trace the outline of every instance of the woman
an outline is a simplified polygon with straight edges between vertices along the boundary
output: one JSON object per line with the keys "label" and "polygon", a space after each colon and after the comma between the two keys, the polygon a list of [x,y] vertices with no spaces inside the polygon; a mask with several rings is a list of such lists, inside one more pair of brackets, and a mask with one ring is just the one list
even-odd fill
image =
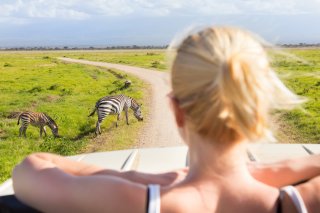
{"label": "woman", "polygon": [[[172,91],[169,95],[179,131],[189,148],[190,162],[189,168],[157,175],[145,174],[132,171],[128,172],[119,172],[68,160],[56,155],[41,153],[31,155],[15,168],[13,174],[13,182],[16,195],[22,201],[44,212],[161,212],[200,212],[258,212],[263,213],[288,212],[317,212],[320,208],[320,168],[318,155],[266,165],[246,164],[246,147],[248,143],[270,136],[268,129],[268,113],[272,108],[291,107],[302,101],[290,92],[279,80],[269,66],[266,54],[260,42],[249,33],[239,29],[224,27],[213,27],[190,35],[177,45],[170,48],[176,52],[171,68],[172,82]],[[294,187],[288,186],[305,180],[309,180]]]}

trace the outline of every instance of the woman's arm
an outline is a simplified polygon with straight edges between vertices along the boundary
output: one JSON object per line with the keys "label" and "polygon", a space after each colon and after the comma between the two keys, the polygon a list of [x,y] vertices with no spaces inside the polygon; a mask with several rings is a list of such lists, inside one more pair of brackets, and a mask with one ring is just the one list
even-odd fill
{"label": "woman's arm", "polygon": [[134,171],[119,171],[108,169],[93,165],[74,161],[58,155],[47,153],[36,153],[27,157],[24,161],[30,161],[36,167],[42,168],[43,167],[55,167],[63,171],[68,174],[76,176],[83,176],[104,175],[108,175],[126,179],[126,180],[147,185],[152,183],[157,184],[164,186],[174,184],[184,179],[188,171],[188,168],[184,168],[179,170],[173,171],[157,174],[151,174]]}
{"label": "woman's arm", "polygon": [[298,185],[296,187],[300,194],[304,202],[309,213],[318,213],[320,208],[320,192],[319,194],[320,188],[320,176],[316,176],[318,177],[313,178],[306,182]]}
{"label": "woman's arm", "polygon": [[267,164],[255,163],[249,163],[248,167],[253,177],[260,181],[272,186],[281,187],[287,185],[292,185],[297,184],[301,182],[309,180],[320,175],[320,155],[310,155],[312,156],[303,157],[292,159],[284,160],[279,162]]}
{"label": "woman's arm", "polygon": [[[186,176],[188,172],[188,168],[183,168],[178,170],[167,172],[156,174],[147,173],[139,172],[133,170],[125,172],[118,172],[121,174],[120,177],[133,182],[142,184],[146,185],[151,184],[158,184],[162,186],[166,186],[173,185],[183,180]],[[110,175],[110,170],[103,170],[94,174],[92,175]]]}
{"label": "woman's arm", "polygon": [[288,185],[294,185],[299,192],[307,208],[308,212],[312,213],[315,212],[319,212],[320,206],[320,155],[314,155],[292,159],[285,160],[278,162],[269,164],[249,163],[248,167],[253,177],[260,181],[272,186],[279,187],[279,188]]}
{"label": "woman's arm", "polygon": [[80,162],[76,162],[57,155],[46,153],[37,153],[29,156],[18,165],[14,169],[12,177],[13,181],[13,187],[16,195],[20,200],[37,209],[46,212],[79,212],[83,211],[90,212],[99,212],[103,211],[112,212],[133,212],[133,209],[139,212],[145,212],[146,184],[152,183],[164,185],[174,184],[184,178],[189,169],[182,169],[177,171],[159,174],[148,174],[131,171],[127,172],[121,172],[113,170],[104,169],[100,167]]}
{"label": "woman's arm", "polygon": [[[76,176],[70,173],[66,173],[51,161],[41,160],[35,156],[29,156],[13,170],[13,185],[16,196],[25,203],[43,212],[100,212],[104,211],[109,212],[145,212],[146,191],[146,187],[141,184],[134,183],[118,177],[107,175]],[[69,165],[63,166],[59,165],[64,169],[74,171]]]}

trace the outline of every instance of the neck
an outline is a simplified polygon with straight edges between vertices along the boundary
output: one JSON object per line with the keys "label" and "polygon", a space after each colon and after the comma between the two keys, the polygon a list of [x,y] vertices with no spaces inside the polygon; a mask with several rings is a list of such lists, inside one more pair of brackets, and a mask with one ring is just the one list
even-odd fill
{"label": "neck", "polygon": [[130,107],[133,111],[134,109],[137,104],[136,105],[135,100],[129,97],[131,103],[130,106]]}
{"label": "neck", "polygon": [[52,131],[54,128],[52,123],[50,122],[48,122],[47,125]]}
{"label": "neck", "polygon": [[246,162],[247,158],[246,153],[247,140],[231,141],[221,141],[219,142],[204,138],[196,133],[192,133],[186,137],[189,147],[189,171],[187,179],[209,178],[212,179],[212,178],[224,180],[228,177],[237,176],[251,176],[247,168]]}
{"label": "neck", "polygon": [[53,124],[49,122],[50,123],[47,123],[48,126],[51,130],[53,135],[57,136],[54,131],[54,129],[57,127],[52,126],[55,124]]}

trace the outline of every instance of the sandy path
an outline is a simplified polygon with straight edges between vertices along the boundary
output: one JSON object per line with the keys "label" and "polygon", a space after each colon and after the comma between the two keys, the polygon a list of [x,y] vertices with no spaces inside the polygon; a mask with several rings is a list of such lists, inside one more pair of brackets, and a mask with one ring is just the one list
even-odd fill
{"label": "sandy path", "polygon": [[86,64],[100,67],[111,68],[117,69],[136,76],[143,80],[151,85],[151,102],[150,113],[149,118],[144,119],[146,123],[145,128],[140,136],[139,141],[139,147],[150,147],[173,146],[180,145],[183,143],[178,133],[174,120],[173,116],[170,109],[169,103],[166,96],[170,89],[169,81],[169,77],[168,73],[161,72],[147,69],[124,65],[108,63],[104,62],[98,62],[61,57],[57,59],[67,62]]}

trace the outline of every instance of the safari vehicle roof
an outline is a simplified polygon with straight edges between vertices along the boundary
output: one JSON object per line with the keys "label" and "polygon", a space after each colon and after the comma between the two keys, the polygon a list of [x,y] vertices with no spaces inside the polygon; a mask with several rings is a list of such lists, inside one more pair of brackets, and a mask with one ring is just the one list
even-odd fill
{"label": "safari vehicle roof", "polygon": [[[77,161],[81,161],[101,166],[106,168],[126,171],[129,170],[135,170],[145,172],[156,173],[181,168],[188,165],[188,151],[186,146],[179,146],[175,147],[146,148],[138,149],[133,149],[114,151],[89,153],[72,156],[69,156],[69,158]],[[248,161],[271,162],[292,157],[305,156],[313,154],[320,153],[320,144],[263,144],[251,144],[248,148]],[[0,186],[0,196],[14,194],[12,187],[12,180],[9,179]]]}

